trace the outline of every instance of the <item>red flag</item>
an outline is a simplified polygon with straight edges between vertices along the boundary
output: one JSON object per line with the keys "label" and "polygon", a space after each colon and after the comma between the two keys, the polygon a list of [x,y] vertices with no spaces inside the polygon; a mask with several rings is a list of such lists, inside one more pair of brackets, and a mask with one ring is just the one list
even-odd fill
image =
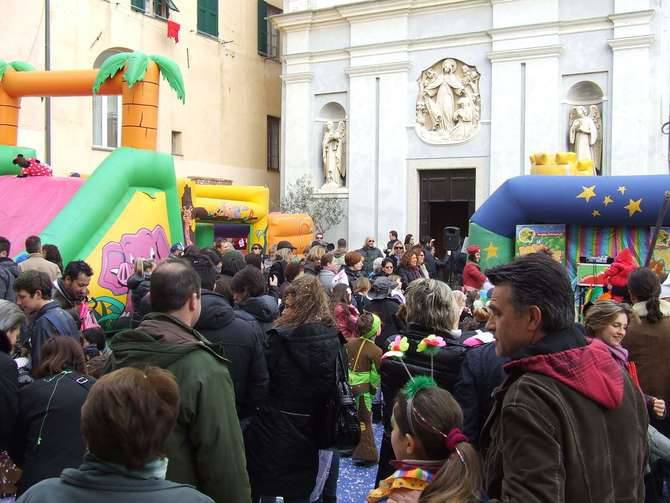
{"label": "red flag", "polygon": [[180,24],[170,20],[168,20],[167,23],[167,37],[170,38],[174,38],[176,44],[177,43],[179,42],[179,36]]}

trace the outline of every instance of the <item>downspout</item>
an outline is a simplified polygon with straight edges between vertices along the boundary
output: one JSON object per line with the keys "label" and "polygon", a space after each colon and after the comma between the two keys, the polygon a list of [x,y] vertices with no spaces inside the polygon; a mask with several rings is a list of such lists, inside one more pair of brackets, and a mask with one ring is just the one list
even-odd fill
{"label": "downspout", "polygon": [[[45,162],[49,165],[51,165],[52,152],[51,149],[51,97],[45,97]],[[50,0],[45,0],[45,71],[50,71]]]}

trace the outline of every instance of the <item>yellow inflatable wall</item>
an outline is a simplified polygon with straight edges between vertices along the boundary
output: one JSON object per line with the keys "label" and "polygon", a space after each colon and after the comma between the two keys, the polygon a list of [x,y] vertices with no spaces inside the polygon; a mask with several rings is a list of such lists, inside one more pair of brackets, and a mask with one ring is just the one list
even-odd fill
{"label": "yellow inflatable wall", "polygon": [[268,250],[274,245],[283,240],[288,240],[291,244],[297,248],[296,253],[302,254],[305,247],[309,246],[314,239],[315,229],[312,218],[306,214],[286,214],[273,212],[269,214],[268,221],[268,230],[267,234]]}
{"label": "yellow inflatable wall", "polygon": [[207,184],[198,183],[191,179],[178,179],[178,189],[181,206],[185,246],[196,243],[195,235],[196,223],[217,223],[246,224],[250,225],[249,246],[258,243],[265,246],[265,236],[268,225],[269,201],[269,191],[268,187]]}

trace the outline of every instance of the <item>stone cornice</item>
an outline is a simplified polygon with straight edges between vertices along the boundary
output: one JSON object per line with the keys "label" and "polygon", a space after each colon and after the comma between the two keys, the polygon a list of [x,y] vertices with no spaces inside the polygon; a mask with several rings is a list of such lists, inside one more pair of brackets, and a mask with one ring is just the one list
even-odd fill
{"label": "stone cornice", "polygon": [[301,26],[307,26],[325,23],[360,21],[406,15],[415,12],[423,12],[440,9],[459,9],[490,5],[489,0],[371,0],[364,2],[336,6],[315,10],[306,10],[287,13],[271,17],[274,26],[283,31],[292,31]]}
{"label": "stone cornice", "polygon": [[546,46],[542,46],[509,50],[491,51],[488,56],[491,62],[496,62],[515,61],[553,57],[559,57],[563,49],[563,45],[550,45]]}
{"label": "stone cornice", "polygon": [[612,22],[615,27],[624,26],[644,24],[649,24],[655,16],[655,10],[643,10],[641,11],[637,11],[615,14],[608,16],[608,19]]}
{"label": "stone cornice", "polygon": [[300,83],[311,82],[313,78],[313,72],[299,72],[301,73],[282,74],[281,79],[286,83]]}
{"label": "stone cornice", "polygon": [[650,47],[654,43],[655,39],[654,35],[645,35],[626,37],[619,38],[608,40],[608,44],[613,51],[625,50]]}
{"label": "stone cornice", "polygon": [[345,73],[351,77],[360,76],[378,75],[396,73],[400,73],[409,71],[411,64],[408,62],[398,62],[396,63],[375,64],[369,65],[365,65],[350,67],[345,69]]}

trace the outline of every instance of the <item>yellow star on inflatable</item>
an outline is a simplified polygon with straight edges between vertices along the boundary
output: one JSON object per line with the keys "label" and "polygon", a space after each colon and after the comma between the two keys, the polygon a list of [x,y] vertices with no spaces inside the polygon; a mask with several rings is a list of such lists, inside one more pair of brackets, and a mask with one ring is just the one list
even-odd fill
{"label": "yellow star on inflatable", "polygon": [[624,186],[619,186],[617,190],[621,195],[625,195],[624,194],[626,190],[626,187]]}
{"label": "yellow star on inflatable", "polygon": [[595,189],[595,185],[588,187],[582,186],[583,191],[575,197],[585,199],[587,203],[589,202],[591,198],[596,197]]}
{"label": "yellow star on inflatable", "polygon": [[631,217],[637,212],[642,212],[641,208],[641,204],[642,198],[639,199],[635,201],[631,199],[629,199],[629,204],[625,206],[623,207],[628,210],[629,214],[629,217]]}
{"label": "yellow star on inflatable", "polygon": [[495,257],[497,257],[497,252],[498,248],[491,242],[490,242],[488,247],[484,248],[483,251],[485,251],[488,259]]}
{"label": "yellow star on inflatable", "polygon": [[614,202],[614,201],[610,195],[606,195],[604,199],[603,200],[603,204],[606,206]]}
{"label": "yellow star on inflatable", "polygon": [[602,216],[601,215],[601,213],[597,210],[593,210],[592,215],[594,217]]}

